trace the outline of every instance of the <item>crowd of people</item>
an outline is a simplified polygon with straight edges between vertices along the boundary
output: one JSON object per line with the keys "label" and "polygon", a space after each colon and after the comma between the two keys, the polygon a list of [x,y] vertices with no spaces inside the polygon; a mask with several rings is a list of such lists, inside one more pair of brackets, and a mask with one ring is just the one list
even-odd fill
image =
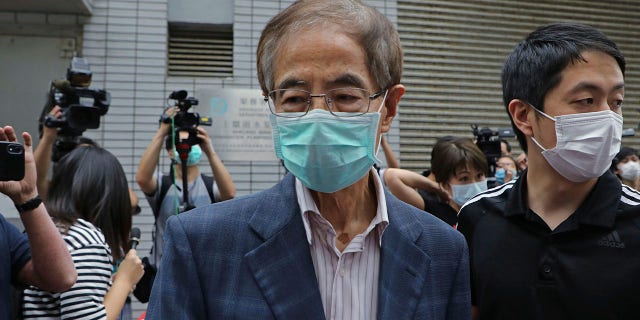
{"label": "crowd of people", "polygon": [[[257,49],[258,80],[269,110],[276,154],[288,173],[269,189],[235,199],[235,185],[205,129],[177,130],[163,120],[140,160],[135,179],[154,213],[155,227],[151,253],[141,258],[130,240],[132,217],[140,208],[117,157],[91,140],[79,140],[73,148],[50,163],[57,129],[45,127],[36,152],[29,133],[22,133],[25,153],[25,177],[19,181],[0,181],[0,191],[13,199],[25,229],[24,234],[0,216],[1,292],[0,313],[19,313],[25,318],[73,318],[130,319],[129,294],[148,303],[148,319],[577,319],[636,319],[640,240],[636,242],[640,224],[640,164],[637,149],[621,147],[625,60],[617,45],[599,30],[584,24],[556,23],[539,27],[513,48],[502,68],[503,103],[523,152],[514,158],[509,140],[500,139],[500,157],[489,158],[472,138],[442,136],[431,149],[430,168],[420,173],[402,168],[386,138],[406,89],[402,82],[402,49],[396,28],[382,13],[358,0],[300,0],[271,18],[262,32]],[[0,141],[18,142],[14,128],[0,127]],[[163,149],[171,163],[167,173],[158,174],[158,163]],[[204,153],[213,176],[202,174],[198,165]],[[12,305],[11,284],[20,290],[19,309]],[[376,164],[380,149],[387,160],[384,169]],[[178,110],[170,106],[162,118],[173,118]],[[59,107],[53,107],[49,116],[60,117]],[[196,142],[184,146],[192,133]]]}

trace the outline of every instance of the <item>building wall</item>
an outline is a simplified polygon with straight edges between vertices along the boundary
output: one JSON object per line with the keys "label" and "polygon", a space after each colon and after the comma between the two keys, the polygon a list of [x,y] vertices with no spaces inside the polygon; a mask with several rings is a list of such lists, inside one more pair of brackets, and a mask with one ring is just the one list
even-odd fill
{"label": "building wall", "polygon": [[[430,152],[437,138],[447,135],[472,137],[471,124],[496,129],[511,126],[502,99],[502,91],[500,75],[503,61],[517,43],[539,26],[555,22],[576,22],[590,24],[600,29],[616,42],[626,57],[625,98],[623,109],[624,127],[638,129],[640,115],[637,111],[640,100],[640,24],[640,0],[604,2],[586,0],[566,1],[504,1],[500,0],[468,1],[398,0],[398,26],[405,52],[405,66],[403,81],[407,87],[407,91],[401,103],[400,114],[400,157],[403,167],[420,172],[430,166]],[[640,131],[634,137],[623,137],[623,146],[640,147]],[[516,138],[507,138],[516,156],[521,152]]]}

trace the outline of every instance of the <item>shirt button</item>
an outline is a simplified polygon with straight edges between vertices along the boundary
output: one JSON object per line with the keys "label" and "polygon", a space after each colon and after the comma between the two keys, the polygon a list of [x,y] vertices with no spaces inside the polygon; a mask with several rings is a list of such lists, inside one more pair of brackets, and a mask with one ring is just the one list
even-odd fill
{"label": "shirt button", "polygon": [[551,265],[549,264],[543,264],[541,267],[540,272],[541,270],[541,275],[542,279],[547,280],[553,280],[553,270]]}
{"label": "shirt button", "polygon": [[345,273],[344,269],[341,268],[339,271],[340,276],[343,277]]}

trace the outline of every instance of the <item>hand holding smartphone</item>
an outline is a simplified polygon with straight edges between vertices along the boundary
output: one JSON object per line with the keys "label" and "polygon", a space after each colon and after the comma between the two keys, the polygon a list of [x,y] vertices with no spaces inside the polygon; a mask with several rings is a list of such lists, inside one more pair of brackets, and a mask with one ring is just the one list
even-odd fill
{"label": "hand holding smartphone", "polygon": [[0,193],[4,194],[13,200],[14,204],[18,205],[23,204],[37,196],[38,194],[36,183],[37,176],[35,163],[32,150],[32,145],[33,141],[29,133],[23,132],[21,136],[24,143],[20,144],[18,140],[19,137],[13,127],[9,126],[0,127]]}

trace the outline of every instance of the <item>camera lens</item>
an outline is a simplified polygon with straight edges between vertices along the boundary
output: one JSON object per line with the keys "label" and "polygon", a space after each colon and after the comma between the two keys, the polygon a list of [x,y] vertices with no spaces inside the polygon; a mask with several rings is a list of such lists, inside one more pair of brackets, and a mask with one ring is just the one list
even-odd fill
{"label": "camera lens", "polygon": [[21,145],[17,144],[11,144],[13,145],[9,145],[7,149],[9,153],[15,154],[19,154],[23,152],[23,149]]}

